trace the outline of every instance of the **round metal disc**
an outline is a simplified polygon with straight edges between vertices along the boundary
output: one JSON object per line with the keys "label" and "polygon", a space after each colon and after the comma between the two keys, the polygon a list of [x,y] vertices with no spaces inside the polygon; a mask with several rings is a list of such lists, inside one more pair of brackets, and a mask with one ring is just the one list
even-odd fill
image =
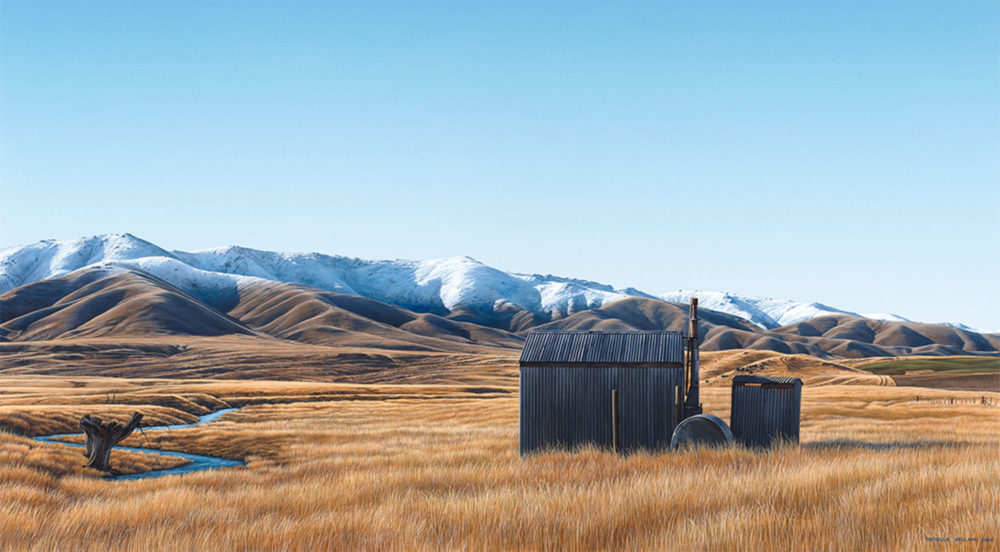
{"label": "round metal disc", "polygon": [[733,443],[733,435],[729,427],[722,419],[710,414],[699,414],[683,420],[675,429],[671,442],[671,450],[684,446],[714,446],[727,445]]}

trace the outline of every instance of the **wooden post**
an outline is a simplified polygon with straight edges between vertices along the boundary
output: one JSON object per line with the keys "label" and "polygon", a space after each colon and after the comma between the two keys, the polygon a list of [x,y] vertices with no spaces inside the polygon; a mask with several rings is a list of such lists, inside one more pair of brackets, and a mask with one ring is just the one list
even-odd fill
{"label": "wooden post", "polygon": [[618,389],[614,389],[611,391],[612,421],[612,439],[613,449],[616,453],[620,452],[619,429]]}
{"label": "wooden post", "polygon": [[675,419],[674,430],[684,418],[683,415],[683,410],[684,392],[682,387],[674,386],[675,406]]}

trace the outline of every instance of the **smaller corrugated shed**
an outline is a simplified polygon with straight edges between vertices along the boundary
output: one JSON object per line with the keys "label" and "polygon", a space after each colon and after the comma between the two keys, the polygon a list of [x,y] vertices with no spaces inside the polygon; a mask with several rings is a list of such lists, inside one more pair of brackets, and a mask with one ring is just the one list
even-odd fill
{"label": "smaller corrugated shed", "polygon": [[647,332],[634,331],[624,332],[594,331],[537,331],[528,334],[520,359],[521,365],[545,364],[611,364],[615,365],[630,364],[684,364],[684,338],[680,332],[651,331]]}
{"label": "smaller corrugated shed", "polygon": [[732,385],[731,419],[730,424],[735,441],[750,447],[769,447],[778,440],[799,441],[800,412],[802,382],[799,378],[785,377],[772,377],[741,375],[733,378]]}

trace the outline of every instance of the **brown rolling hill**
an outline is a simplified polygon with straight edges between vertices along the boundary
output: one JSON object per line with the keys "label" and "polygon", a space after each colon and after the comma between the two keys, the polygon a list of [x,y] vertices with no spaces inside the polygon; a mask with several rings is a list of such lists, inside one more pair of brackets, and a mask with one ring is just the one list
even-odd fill
{"label": "brown rolling hill", "polygon": [[[1000,335],[985,335],[941,325],[877,321],[845,315],[825,316],[771,330],[764,330],[738,317],[707,310],[700,310],[699,331],[702,337],[701,349],[708,351],[738,349],[762,350],[827,358],[885,357],[915,355],[1000,354]],[[535,327],[540,330],[684,330],[687,317],[687,306],[645,298],[628,298],[600,308],[576,313],[559,320]]]}
{"label": "brown rolling hill", "polygon": [[[873,356],[946,355],[959,355],[967,353],[995,354],[1000,352],[1000,334],[981,334],[943,325],[906,322],[892,322],[861,318],[844,315],[818,317],[796,324],[775,329],[773,333],[794,337],[806,336],[814,338],[833,354],[844,357]],[[876,354],[859,355],[842,353],[850,352],[853,347]],[[829,343],[827,339],[845,342],[840,344]]]}
{"label": "brown rolling hill", "polygon": [[325,346],[432,352],[487,353],[497,348],[517,348],[523,340],[514,334],[465,322],[458,322],[430,314],[417,313],[361,297],[325,292],[296,285],[269,282],[249,285],[240,290],[238,301],[226,312],[221,312],[161,280],[143,272],[100,269],[84,269],[67,275],[22,286],[0,296],[0,333],[4,340],[22,342],[104,337],[251,335]]}
{"label": "brown rolling hill", "polygon": [[[370,381],[418,378],[412,367],[429,365],[478,366],[477,358],[490,358],[504,367],[506,379],[526,332],[533,330],[686,330],[688,306],[646,298],[628,298],[597,309],[578,312],[547,324],[510,308],[508,324],[520,328],[516,333],[496,328],[473,311],[454,311],[448,317],[416,312],[363,297],[326,292],[297,285],[268,282],[243,285],[234,299],[216,308],[146,273],[116,269],[86,269],[23,286],[0,295],[0,369],[26,373],[51,373],[69,368],[84,375],[91,366],[105,372],[167,375],[178,369],[193,377],[260,377],[359,378]],[[983,335],[945,326],[878,321],[842,315],[821,317],[768,331],[735,316],[702,309],[700,327],[703,351],[760,351],[763,357],[744,360],[767,373],[825,372],[824,381],[860,381],[868,377],[842,361],[867,357],[967,355],[1000,355],[1000,335]]]}
{"label": "brown rolling hill", "polygon": [[402,350],[475,353],[494,348],[519,348],[523,340],[512,333],[466,322],[458,322],[432,314],[416,313],[367,298],[322,291],[291,284],[266,283],[241,291],[239,302],[228,314],[260,332],[279,338],[319,345],[362,347]]}
{"label": "brown rolling hill", "polygon": [[75,271],[65,276],[37,282],[16,288],[0,296],[0,334],[5,340],[26,341],[122,336],[188,335],[193,336],[249,335],[257,333],[250,328],[162,281],[144,273],[94,269]]}
{"label": "brown rolling hill", "polygon": [[821,359],[806,355],[776,353],[772,351],[750,350],[729,350],[725,351],[704,352],[701,356],[701,375],[704,384],[727,386],[732,377],[739,375],[750,375],[796,377],[802,379],[805,385],[874,385],[891,386],[895,384],[893,378],[883,375],[879,375],[839,362]]}
{"label": "brown rolling hill", "polygon": [[[688,306],[654,299],[642,298],[627,298],[596,309],[577,312],[559,320],[536,326],[532,330],[656,330],[687,331],[688,319]],[[732,315],[700,308],[699,312],[700,324],[699,328],[705,341],[711,339],[713,335],[730,330],[752,333],[763,331],[746,320]]]}

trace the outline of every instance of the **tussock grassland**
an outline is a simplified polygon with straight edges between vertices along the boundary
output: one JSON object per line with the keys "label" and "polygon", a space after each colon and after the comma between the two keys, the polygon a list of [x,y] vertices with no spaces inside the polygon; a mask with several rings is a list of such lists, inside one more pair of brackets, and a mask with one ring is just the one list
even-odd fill
{"label": "tussock grassland", "polygon": [[[37,392],[80,412],[131,411],[135,406],[93,404],[88,397],[115,388],[123,395],[147,395],[151,403],[189,417],[185,401],[157,402],[163,397],[202,396],[243,408],[210,425],[148,435],[151,446],[247,460],[247,467],[138,481],[106,482],[71,466],[82,463],[77,451],[47,444],[24,448],[29,441],[5,434],[0,441],[0,549],[55,550],[335,550],[570,549],[737,550],[993,550],[1000,538],[1000,409],[986,406],[916,403],[914,389],[857,385],[804,388],[802,446],[786,446],[764,453],[735,448],[621,457],[595,449],[517,457],[517,394],[453,386],[334,385],[317,383],[84,379],[65,379],[0,380],[2,408],[25,409],[24,399]],[[728,418],[729,387],[704,388],[705,410]],[[992,543],[935,544],[926,537],[994,538]],[[920,396],[954,396],[962,392],[919,389]],[[30,411],[41,423],[62,424],[36,408]],[[296,402],[272,404],[275,397]],[[142,444],[141,435],[127,444]]]}

